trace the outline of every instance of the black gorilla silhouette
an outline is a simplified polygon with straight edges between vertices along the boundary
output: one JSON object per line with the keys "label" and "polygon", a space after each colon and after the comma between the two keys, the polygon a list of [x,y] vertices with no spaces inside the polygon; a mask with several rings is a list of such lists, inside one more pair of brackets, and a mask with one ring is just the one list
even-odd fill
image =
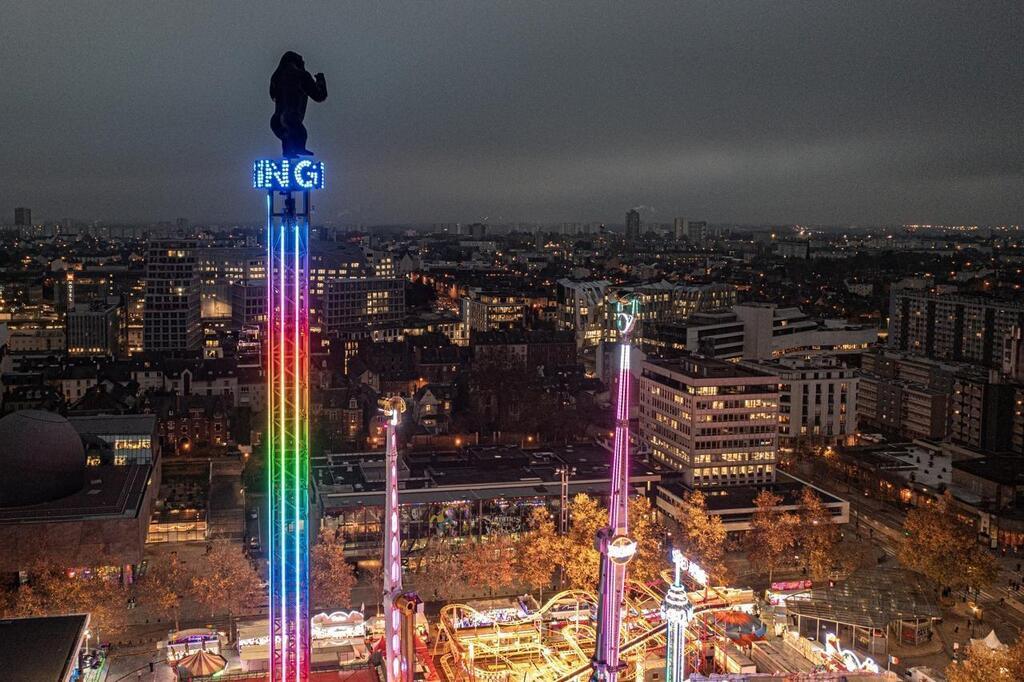
{"label": "black gorilla silhouette", "polygon": [[292,157],[314,154],[306,148],[307,132],[303,124],[308,98],[320,103],[327,98],[326,82],[322,72],[312,76],[306,71],[303,58],[295,52],[289,51],[283,55],[277,68],[271,78],[269,91],[271,99],[275,102],[275,111],[271,119],[271,127],[274,133],[282,142],[283,156]]}

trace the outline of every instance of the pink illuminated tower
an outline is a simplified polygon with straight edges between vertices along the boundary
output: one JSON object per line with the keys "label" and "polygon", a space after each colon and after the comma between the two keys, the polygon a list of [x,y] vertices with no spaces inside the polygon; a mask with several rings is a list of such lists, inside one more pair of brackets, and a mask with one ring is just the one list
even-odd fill
{"label": "pink illuminated tower", "polygon": [[383,562],[384,577],[383,586],[383,598],[385,621],[385,662],[387,682],[413,682],[415,643],[414,636],[415,614],[419,601],[416,594],[403,592],[402,577],[400,523],[398,496],[398,459],[396,437],[396,428],[406,407],[404,400],[398,396],[381,401],[381,407],[387,419],[386,438],[385,485],[386,490]]}
{"label": "pink illuminated tower", "polygon": [[597,531],[596,546],[601,555],[597,636],[592,662],[593,672],[590,678],[592,682],[616,682],[621,668],[619,657],[620,636],[627,564],[636,552],[636,542],[628,536],[629,452],[630,356],[630,338],[638,315],[639,301],[631,297],[616,301],[616,326],[621,336],[614,441],[608,526]]}

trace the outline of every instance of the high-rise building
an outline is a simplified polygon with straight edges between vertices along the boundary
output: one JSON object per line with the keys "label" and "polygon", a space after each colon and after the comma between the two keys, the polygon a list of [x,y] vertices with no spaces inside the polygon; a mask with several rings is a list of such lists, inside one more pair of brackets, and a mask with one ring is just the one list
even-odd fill
{"label": "high-rise building", "polygon": [[681,472],[684,485],[690,488],[768,484],[774,481],[778,442],[779,376],[729,362],[696,356],[688,356],[669,360],[648,360],[643,363],[639,391],[639,421],[641,438],[650,445],[652,458]]}
{"label": "high-rise building", "polygon": [[943,293],[932,289],[893,289],[891,296],[889,330],[889,343],[892,348],[939,360],[971,362],[993,367],[1002,366],[1005,339],[1012,335],[1012,328],[1024,326],[1024,300],[1002,300],[987,296]]}
{"label": "high-rise building", "polygon": [[27,227],[32,225],[31,214],[31,209],[26,207],[16,207],[14,210],[14,224],[18,227]]}
{"label": "high-rise building", "polygon": [[100,301],[93,301],[86,303],[79,303],[66,315],[66,341],[68,354],[74,356],[97,356],[104,355],[112,357],[120,355],[121,343],[121,309],[117,304]]}
{"label": "high-rise building", "polygon": [[200,350],[202,342],[202,332],[200,324],[200,282],[197,269],[196,254],[197,242],[192,239],[153,239],[148,243],[146,267],[146,284],[144,310],[143,346],[145,351],[183,351]]}
{"label": "high-rise building", "polygon": [[639,211],[635,209],[631,209],[626,213],[625,224],[626,228],[625,233],[627,239],[638,239],[641,234],[641,223]]}

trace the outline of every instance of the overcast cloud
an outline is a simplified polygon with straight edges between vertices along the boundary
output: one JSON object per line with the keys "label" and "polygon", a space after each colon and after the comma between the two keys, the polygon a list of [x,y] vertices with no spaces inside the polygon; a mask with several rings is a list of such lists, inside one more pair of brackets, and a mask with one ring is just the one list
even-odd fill
{"label": "overcast cloud", "polygon": [[14,205],[28,205],[39,219],[71,217],[117,221],[189,218],[195,221],[256,221],[261,204],[248,185],[251,158],[280,152],[269,126],[268,79],[284,49],[300,51],[312,71],[326,72],[330,99],[308,109],[309,147],[328,163],[330,188],[317,199],[322,220],[375,222],[448,221],[619,221],[630,205],[653,206],[646,219],[668,221],[676,214],[715,221],[841,223],[902,222],[1021,222],[1024,211],[1024,10],[1021,2],[727,2],[557,2],[260,2],[48,2],[0,0],[0,222],[8,222]]}

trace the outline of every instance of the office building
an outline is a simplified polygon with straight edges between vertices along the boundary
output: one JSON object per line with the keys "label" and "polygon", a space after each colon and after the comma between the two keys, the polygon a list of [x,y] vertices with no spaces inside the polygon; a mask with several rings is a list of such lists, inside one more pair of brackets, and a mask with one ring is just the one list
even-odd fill
{"label": "office building", "polygon": [[336,333],[357,327],[364,328],[369,325],[383,323],[397,323],[403,319],[405,312],[405,299],[404,280],[395,278],[373,278],[355,279],[329,279],[325,285],[325,292],[322,303],[323,313],[323,330],[329,333]]}
{"label": "office building", "polygon": [[266,324],[266,306],[267,300],[265,280],[251,280],[233,284],[229,287],[231,298],[231,309],[232,325],[236,328],[262,324]]}
{"label": "office building", "polygon": [[197,247],[196,241],[191,239],[154,239],[149,242],[147,250],[143,336],[143,348],[148,352],[185,351],[199,350],[202,344],[200,289],[195,252]]}
{"label": "office building", "polygon": [[804,444],[832,444],[841,442],[855,433],[857,426],[856,402],[858,379],[854,370],[831,355],[806,358],[784,358],[772,361],[744,362],[746,366],[779,376],[779,443],[781,447],[794,447]]}
{"label": "office building", "polygon": [[461,303],[461,316],[471,332],[480,331],[492,331],[514,329],[524,326],[528,307],[528,300],[526,296],[510,291],[473,291],[468,295],[463,297]]}
{"label": "office building", "polygon": [[639,412],[640,436],[650,446],[652,459],[682,473],[682,481],[687,488],[765,484],[774,482],[778,440],[779,394],[780,376],[728,362],[696,356],[686,356],[669,360],[648,360],[643,363],[639,383]]}
{"label": "office building", "polygon": [[66,341],[68,354],[72,356],[96,356],[103,355],[114,357],[120,355],[122,346],[121,324],[122,310],[117,304],[98,301],[92,301],[87,303],[79,303],[66,315]]}
{"label": "office building", "polygon": [[744,345],[744,325],[733,312],[727,310],[718,312],[705,312],[695,313],[680,321],[668,321],[645,325],[643,329],[634,334],[634,345],[648,356],[666,358],[677,357],[687,352],[696,353],[711,358],[735,360],[742,357]]}
{"label": "office building", "polygon": [[892,291],[890,304],[889,343],[894,350],[905,351],[937,360],[970,362],[992,367],[1001,367],[1006,339],[1012,336],[1013,327],[1024,327],[1024,300],[1000,300],[990,296],[954,294],[928,289],[897,288]]}
{"label": "office building", "polygon": [[597,347],[602,339],[605,321],[605,292],[611,284],[608,280],[584,281],[576,281],[569,279],[561,279],[556,282],[556,298],[558,309],[558,329],[574,332],[578,349]]}
{"label": "office building", "polygon": [[744,325],[744,344],[743,357],[747,359],[765,359],[778,358],[789,354],[813,351],[846,352],[862,351],[878,341],[878,330],[870,326],[822,322],[811,318],[796,307],[782,307],[769,303],[750,303],[736,306],[732,309]]}

